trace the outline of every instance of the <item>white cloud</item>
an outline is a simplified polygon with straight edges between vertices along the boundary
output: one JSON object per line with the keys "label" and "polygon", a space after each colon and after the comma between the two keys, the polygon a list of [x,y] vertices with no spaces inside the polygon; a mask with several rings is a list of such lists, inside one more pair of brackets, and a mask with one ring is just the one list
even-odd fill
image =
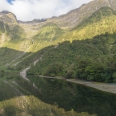
{"label": "white cloud", "polygon": [[14,5],[9,4],[6,0],[0,0],[0,11],[5,10],[11,11],[12,12],[16,15],[18,20],[22,20],[24,21],[36,19],[46,18],[54,16],[58,16],[66,13],[73,9],[77,8],[83,4],[84,3],[86,3],[92,0],[18,0],[12,1],[12,4]]}

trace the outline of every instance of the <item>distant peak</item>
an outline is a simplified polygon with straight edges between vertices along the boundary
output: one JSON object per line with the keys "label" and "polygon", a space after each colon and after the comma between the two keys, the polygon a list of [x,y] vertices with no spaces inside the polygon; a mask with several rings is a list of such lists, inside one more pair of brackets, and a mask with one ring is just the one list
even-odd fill
{"label": "distant peak", "polygon": [[19,23],[39,23],[47,21],[47,19],[34,19],[31,21],[22,21],[18,20]]}
{"label": "distant peak", "polygon": [[1,12],[0,13],[5,14],[7,14],[12,13],[6,10],[4,10]]}

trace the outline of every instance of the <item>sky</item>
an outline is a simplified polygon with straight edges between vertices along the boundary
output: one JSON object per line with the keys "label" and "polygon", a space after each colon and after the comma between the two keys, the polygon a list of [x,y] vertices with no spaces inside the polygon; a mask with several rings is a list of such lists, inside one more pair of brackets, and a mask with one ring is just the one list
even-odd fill
{"label": "sky", "polygon": [[79,7],[83,4],[86,3],[90,2],[92,0],[0,0],[0,12],[4,10],[7,10],[15,14],[18,20],[27,21],[33,20],[34,19],[38,19],[49,18],[53,16],[58,16],[64,14],[65,14],[71,10]]}

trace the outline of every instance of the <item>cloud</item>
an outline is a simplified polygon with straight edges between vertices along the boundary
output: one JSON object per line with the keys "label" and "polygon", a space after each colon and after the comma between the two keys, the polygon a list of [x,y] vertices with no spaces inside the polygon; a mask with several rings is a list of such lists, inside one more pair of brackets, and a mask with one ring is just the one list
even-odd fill
{"label": "cloud", "polygon": [[[92,0],[7,0],[8,1],[4,0],[0,0],[0,11],[5,10],[11,11],[12,12],[16,15],[18,20],[28,21],[31,20],[35,19],[48,18],[54,16],[58,16],[66,13],[73,9],[77,8],[83,4],[84,3],[86,3]],[[9,1],[9,3],[7,2]]]}

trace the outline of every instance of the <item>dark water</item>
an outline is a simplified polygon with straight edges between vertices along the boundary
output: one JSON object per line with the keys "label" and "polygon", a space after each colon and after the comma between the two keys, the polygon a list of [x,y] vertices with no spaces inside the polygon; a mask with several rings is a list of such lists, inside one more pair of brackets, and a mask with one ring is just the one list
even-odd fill
{"label": "dark water", "polygon": [[[31,76],[28,78],[33,81],[36,85],[38,88],[38,90],[32,88],[32,89],[29,90],[38,97],[38,98],[47,103],[56,105],[61,108],[63,108],[67,111],[73,110],[79,113],[82,112],[87,112],[90,114],[96,114],[99,116],[116,116],[116,95],[109,93],[104,92],[88,87],[81,85],[76,84],[68,82],[64,81],[66,80],[49,79],[45,79],[37,77]],[[30,86],[31,84],[27,85]]]}

